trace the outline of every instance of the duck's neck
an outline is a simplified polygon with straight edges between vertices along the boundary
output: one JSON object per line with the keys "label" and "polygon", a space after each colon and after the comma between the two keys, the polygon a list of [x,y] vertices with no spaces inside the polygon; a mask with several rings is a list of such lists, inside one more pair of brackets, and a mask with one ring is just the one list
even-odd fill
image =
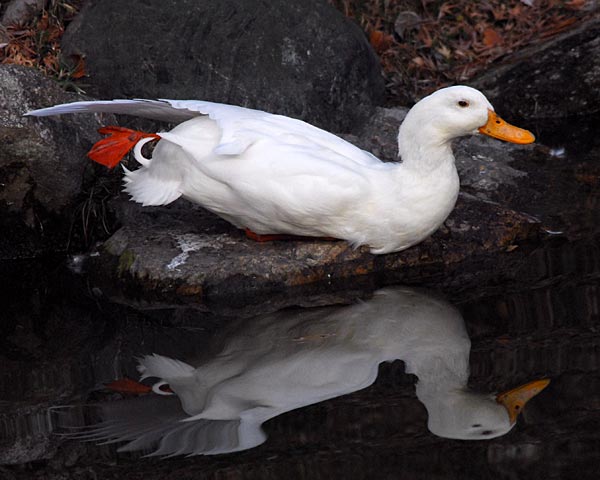
{"label": "duck's neck", "polygon": [[431,352],[427,350],[417,352],[407,358],[403,358],[406,364],[406,371],[417,376],[419,380],[417,386],[417,396],[422,397],[436,397],[442,392],[460,391],[465,390],[469,376],[469,350],[463,345],[449,345],[445,347],[440,346],[436,348],[437,352]]}
{"label": "duck's neck", "polygon": [[432,124],[424,123],[411,116],[409,111],[409,114],[399,129],[398,142],[399,147],[398,154],[402,161],[403,168],[422,175],[429,175],[441,168],[443,169],[454,168],[454,159],[451,147],[451,139],[445,135],[441,135],[439,130]]}

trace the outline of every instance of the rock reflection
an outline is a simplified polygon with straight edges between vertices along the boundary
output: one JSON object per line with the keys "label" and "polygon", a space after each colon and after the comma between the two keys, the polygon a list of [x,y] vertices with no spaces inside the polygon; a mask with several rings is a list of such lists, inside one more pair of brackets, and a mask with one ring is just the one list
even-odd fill
{"label": "rock reflection", "polygon": [[[103,421],[74,436],[86,440],[128,442],[119,451],[150,450],[156,456],[215,454],[246,450],[267,440],[261,424],[283,413],[367,387],[376,380],[379,363],[400,359],[405,362],[407,372],[418,376],[416,394],[428,411],[428,429],[437,436],[460,439],[488,439],[504,435],[514,426],[517,411],[509,414],[508,407],[522,409],[525,402],[546,384],[508,392],[509,401],[501,405],[495,396],[476,393],[468,389],[470,341],[461,314],[445,301],[417,290],[396,287],[378,290],[370,300],[348,306],[284,311],[247,320],[224,337],[222,352],[196,366],[159,355],[149,355],[141,358],[139,369],[143,377],[159,378],[153,393],[138,398],[95,404]],[[59,424],[65,425],[68,410],[54,410]],[[156,387],[169,384],[172,393]]]}

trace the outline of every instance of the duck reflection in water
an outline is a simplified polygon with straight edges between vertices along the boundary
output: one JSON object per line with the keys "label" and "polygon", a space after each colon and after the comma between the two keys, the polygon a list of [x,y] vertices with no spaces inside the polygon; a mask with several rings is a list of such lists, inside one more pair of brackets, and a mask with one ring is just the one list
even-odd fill
{"label": "duck reflection in water", "polygon": [[548,380],[538,380],[499,395],[479,394],[468,389],[470,341],[461,315],[452,305],[438,298],[413,289],[395,287],[378,290],[370,300],[348,306],[284,311],[253,318],[228,337],[220,354],[196,367],[178,360],[158,355],[142,357],[138,368],[144,378],[157,378],[152,389],[157,394],[98,404],[103,422],[76,436],[82,439],[113,442],[126,441],[120,452],[154,448],[152,455],[165,456],[227,453],[252,448],[264,442],[267,438],[261,427],[264,422],[285,412],[362,389],[375,382],[379,363],[400,359],[405,362],[407,372],[417,375],[416,395],[428,411],[428,429],[437,436],[467,440],[489,439],[506,434],[515,425],[517,416],[526,402],[548,384]]}

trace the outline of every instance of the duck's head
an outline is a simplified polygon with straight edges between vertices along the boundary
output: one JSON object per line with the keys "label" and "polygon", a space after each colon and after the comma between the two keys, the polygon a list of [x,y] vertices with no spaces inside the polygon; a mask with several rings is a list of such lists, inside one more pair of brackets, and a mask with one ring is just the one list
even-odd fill
{"label": "duck's head", "polygon": [[444,398],[434,402],[427,402],[426,406],[429,414],[428,427],[431,432],[441,437],[465,440],[483,440],[498,437],[509,432],[516,423],[518,415],[523,409],[526,403],[549,384],[549,380],[544,379],[531,382],[506,392],[496,395],[485,395],[464,391],[451,393]]}
{"label": "duck's head", "polygon": [[522,144],[532,143],[535,139],[532,133],[528,131],[509,124],[497,116],[492,105],[481,92],[473,88],[465,86],[454,86],[439,90],[419,101],[409,112],[400,129],[399,141],[400,145],[417,141],[424,143],[428,142],[434,145],[446,145],[453,139],[461,136],[480,133],[506,141]]}

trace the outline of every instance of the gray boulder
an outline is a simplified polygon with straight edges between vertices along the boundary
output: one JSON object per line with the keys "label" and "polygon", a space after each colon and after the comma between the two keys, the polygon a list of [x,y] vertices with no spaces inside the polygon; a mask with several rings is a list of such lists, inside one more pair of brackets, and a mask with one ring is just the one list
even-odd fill
{"label": "gray boulder", "polygon": [[384,255],[372,255],[365,246],[355,250],[345,241],[299,240],[256,243],[226,222],[204,210],[192,207],[180,200],[166,207],[144,207],[131,203],[122,206],[129,211],[124,215],[123,226],[90,257],[87,266],[92,284],[111,300],[140,308],[175,307],[191,306],[223,315],[247,315],[276,310],[291,305],[307,305],[312,293],[350,289],[372,283],[407,283],[447,288],[453,286],[466,288],[491,282],[500,284],[509,267],[522,260],[517,246],[537,238],[539,225],[529,217],[490,202],[486,202],[464,194],[445,226],[424,242],[403,252]]}
{"label": "gray boulder", "polygon": [[0,23],[5,26],[19,24],[24,24],[32,18],[44,8],[45,0],[12,0],[8,2],[0,20]]}
{"label": "gray boulder", "polygon": [[9,65],[0,65],[0,169],[0,232],[0,260],[26,258],[46,253],[66,250],[73,219],[77,211],[77,203],[86,201],[80,195],[93,179],[91,174],[97,169],[84,157],[90,147],[99,137],[96,131],[100,127],[99,118],[92,116],[67,116],[63,118],[45,119],[22,117],[27,110],[82,99],[75,95],[67,93],[55,82],[44,77],[38,71],[28,68]]}
{"label": "gray boulder", "polygon": [[201,1],[121,0],[90,0],[68,29],[63,40],[63,52],[84,55],[93,95],[105,98],[139,97],[152,98],[200,99],[235,104],[301,118],[329,130],[349,131],[366,120],[373,106],[382,100],[384,88],[379,62],[360,28],[322,0],[307,0],[302,2],[243,0]]}

